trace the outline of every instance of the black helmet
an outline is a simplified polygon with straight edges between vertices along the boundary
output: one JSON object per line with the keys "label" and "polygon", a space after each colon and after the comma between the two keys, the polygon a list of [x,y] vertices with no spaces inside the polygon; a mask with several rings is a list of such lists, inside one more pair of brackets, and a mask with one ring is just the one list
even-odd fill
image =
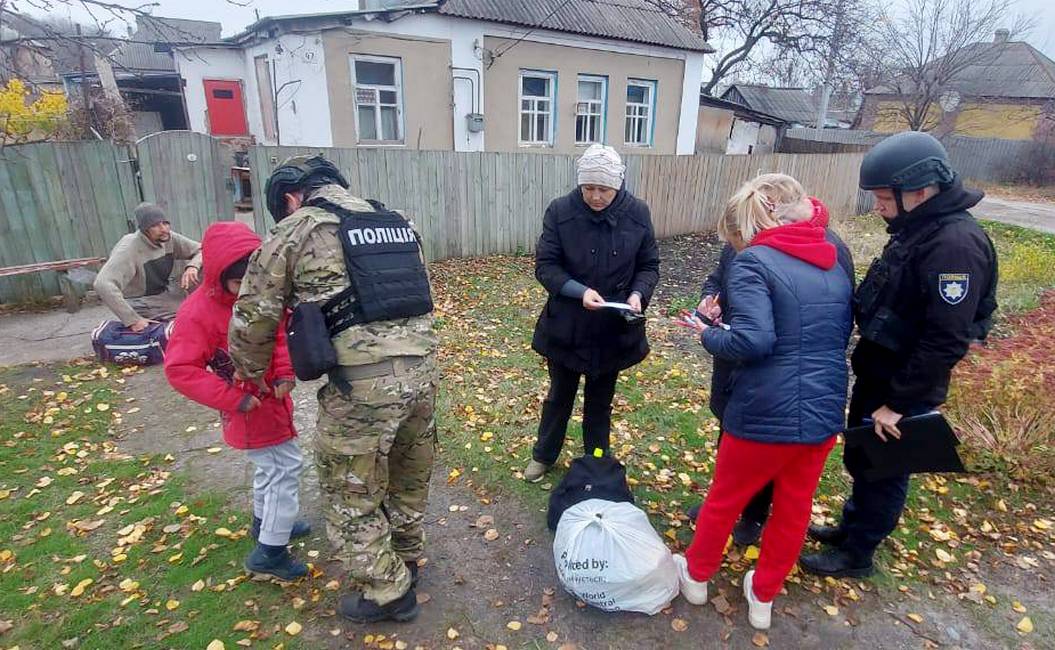
{"label": "black helmet", "polygon": [[931,185],[946,186],[952,182],[956,175],[951,166],[946,150],[936,138],[926,133],[915,131],[906,131],[886,138],[877,144],[865,155],[860,170],[859,185],[862,190],[871,190],[888,188],[897,191],[915,191]]}
{"label": "black helmet", "polygon": [[326,184],[336,183],[345,188],[349,185],[338,169],[321,155],[311,156],[295,156],[286,160],[272,172],[265,185],[264,192],[268,209],[276,222],[287,216],[286,211],[285,194],[298,190],[319,187]]}

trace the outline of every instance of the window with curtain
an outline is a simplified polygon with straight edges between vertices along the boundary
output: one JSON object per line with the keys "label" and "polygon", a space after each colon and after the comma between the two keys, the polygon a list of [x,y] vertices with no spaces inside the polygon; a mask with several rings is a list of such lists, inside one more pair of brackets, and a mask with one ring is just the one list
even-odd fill
{"label": "window with curtain", "polygon": [[358,139],[359,143],[403,143],[403,115],[401,61],[397,58],[366,56],[353,56],[353,82]]}

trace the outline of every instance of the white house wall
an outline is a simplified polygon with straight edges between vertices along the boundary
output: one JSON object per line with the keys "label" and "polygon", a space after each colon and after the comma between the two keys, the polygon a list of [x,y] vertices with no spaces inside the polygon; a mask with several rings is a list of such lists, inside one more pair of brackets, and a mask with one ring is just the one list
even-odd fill
{"label": "white house wall", "polygon": [[274,62],[272,83],[276,91],[278,144],[293,146],[332,147],[331,117],[324,54],[320,32],[284,34],[275,39],[269,39],[244,50],[244,73],[247,87],[252,89],[248,101],[255,104],[256,122],[252,132],[260,142],[264,142],[254,60],[256,56],[267,54],[269,63]]}
{"label": "white house wall", "polygon": [[[185,83],[184,94],[190,130],[202,133],[209,133],[206,99],[203,83],[204,79],[244,80],[245,75],[243,54],[241,50],[224,48],[198,48],[194,50],[177,53],[174,57],[178,71]],[[252,103],[247,85],[243,82],[243,93],[247,106],[250,110]],[[255,132],[251,120],[250,131]]]}

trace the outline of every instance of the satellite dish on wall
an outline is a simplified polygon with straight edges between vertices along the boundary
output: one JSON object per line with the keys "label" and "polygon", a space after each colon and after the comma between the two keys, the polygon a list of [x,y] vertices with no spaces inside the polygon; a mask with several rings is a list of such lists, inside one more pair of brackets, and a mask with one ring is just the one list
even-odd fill
{"label": "satellite dish on wall", "polygon": [[939,96],[939,103],[943,111],[947,113],[955,111],[959,105],[961,100],[961,97],[959,93],[955,91],[948,91]]}

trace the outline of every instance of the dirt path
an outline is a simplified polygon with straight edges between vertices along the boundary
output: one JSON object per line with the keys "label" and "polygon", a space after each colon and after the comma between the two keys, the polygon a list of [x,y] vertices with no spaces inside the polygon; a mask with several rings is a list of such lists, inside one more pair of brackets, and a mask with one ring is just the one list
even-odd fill
{"label": "dirt path", "polygon": [[992,220],[1050,233],[1055,233],[1055,203],[1043,203],[1012,200],[990,197],[986,197],[972,212],[979,218]]}
{"label": "dirt path", "polygon": [[[739,588],[729,582],[740,575],[724,569],[717,585],[733,608],[723,617],[710,605],[697,609],[677,598],[671,610],[651,618],[632,614],[609,614],[580,606],[559,587],[552,557],[552,534],[545,528],[544,513],[527,509],[513,497],[473,489],[462,480],[448,486],[446,469],[441,464],[435,469],[427,519],[428,557],[419,588],[424,602],[421,615],[413,624],[360,627],[333,618],[331,601],[306,628],[317,647],[347,647],[347,641],[381,633],[430,648],[484,648],[491,645],[551,647],[571,642],[581,648],[721,647],[752,648],[753,631],[747,626]],[[969,648],[995,647],[993,638],[976,630],[974,623],[961,608],[888,594],[866,593],[867,584],[858,586],[862,599],[831,617],[822,608],[831,604],[831,596],[792,587],[790,596],[782,597],[768,637],[773,648],[919,648],[927,637],[945,645]],[[141,411],[125,416],[122,446],[132,453],[173,453],[176,467],[189,472],[197,485],[230,491],[234,508],[249,509],[249,466],[242,454],[226,448],[212,455],[205,450],[222,445],[212,412],[188,403],[168,388],[158,368],[127,378],[125,396],[141,406]],[[329,547],[322,535],[318,486],[313,466],[309,464],[302,481],[302,510],[319,532],[300,552],[316,548],[325,559]],[[309,459],[316,411],[313,386],[301,385],[294,393],[302,445]],[[489,543],[475,523],[482,514],[492,517],[501,537]],[[903,616],[910,611],[920,613],[928,623],[915,632]],[[675,633],[671,624],[677,617],[688,623],[687,631]],[[516,633],[506,626],[512,620],[524,625]],[[340,575],[339,567],[330,564],[326,573]],[[453,641],[446,635],[452,627],[460,635]],[[555,643],[545,640],[549,633],[557,634]]]}
{"label": "dirt path", "polygon": [[[696,609],[678,598],[671,609],[656,616],[605,613],[580,606],[559,586],[552,557],[552,535],[545,527],[545,515],[504,493],[488,493],[468,483],[472,472],[450,485],[442,463],[435,468],[427,520],[428,557],[419,588],[423,604],[421,616],[412,624],[360,627],[334,618],[331,593],[305,622],[308,647],[359,647],[365,636],[382,634],[429,648],[485,648],[499,643],[510,648],[552,648],[571,643],[581,648],[754,648],[754,632],[748,627],[738,585],[741,572],[723,568],[715,585],[731,606],[722,616],[712,604]],[[840,599],[834,615],[823,608],[833,605],[833,594],[819,582],[804,580],[780,597],[768,643],[775,648],[922,648],[929,644],[961,648],[1053,647],[1050,639],[1015,643],[1004,621],[978,606],[963,603],[937,589],[919,585],[901,594],[891,580],[851,584],[860,600]],[[187,473],[195,487],[220,489],[231,494],[232,509],[249,510],[249,467],[243,454],[222,445],[215,413],[190,403],[170,390],[158,367],[128,377],[122,389],[129,405],[120,432],[122,446],[131,453],[172,453],[177,469]],[[699,284],[715,258],[719,247],[712,238],[693,236],[663,243],[663,285],[657,295],[657,305],[697,294]],[[302,481],[302,512],[315,525],[316,533],[298,552],[319,551],[320,560],[328,557],[329,547],[322,533],[318,484],[310,454],[317,406],[312,385],[300,385],[294,394],[297,422],[308,463]],[[978,569],[992,593],[1017,597],[1034,612],[1051,612],[1052,583],[1046,575],[1022,571],[988,556]],[[492,517],[501,537],[489,542],[474,524],[482,514]],[[52,346],[56,358],[80,356],[82,349]],[[65,314],[48,314],[50,326],[58,325]],[[671,627],[678,618],[688,626],[680,633]],[[339,566],[326,565],[328,575],[340,576]],[[908,620],[909,612],[922,615],[923,624]],[[523,623],[519,632],[506,627],[511,620]],[[46,329],[26,324],[28,333]],[[453,628],[459,636],[451,641],[447,632]]]}

